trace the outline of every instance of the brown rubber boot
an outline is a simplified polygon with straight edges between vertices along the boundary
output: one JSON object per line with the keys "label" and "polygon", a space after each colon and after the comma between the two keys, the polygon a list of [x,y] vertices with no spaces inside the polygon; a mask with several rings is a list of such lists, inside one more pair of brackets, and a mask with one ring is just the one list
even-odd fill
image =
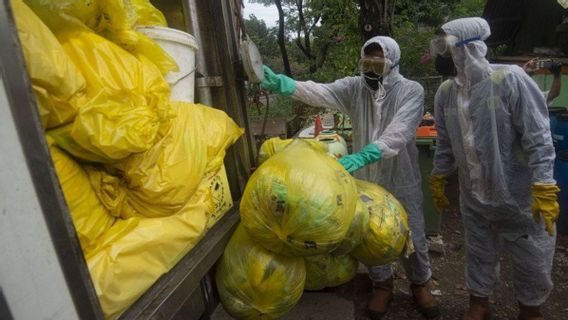
{"label": "brown rubber boot", "polygon": [[370,319],[375,320],[380,320],[387,313],[388,307],[393,297],[393,277],[381,282],[373,282],[373,295],[369,302],[366,310],[368,315]]}
{"label": "brown rubber boot", "polygon": [[417,304],[418,310],[425,318],[430,319],[436,319],[440,317],[440,311],[438,302],[435,298],[431,293],[430,288],[430,280],[425,283],[420,285],[416,284],[411,284],[410,289],[412,293],[415,303]]}
{"label": "brown rubber boot", "polygon": [[485,320],[490,318],[489,309],[489,297],[479,297],[470,295],[469,307],[464,316],[463,320]]}
{"label": "brown rubber boot", "polygon": [[519,308],[520,310],[518,318],[520,320],[544,320],[544,316],[541,310],[541,306],[526,306],[519,302]]}

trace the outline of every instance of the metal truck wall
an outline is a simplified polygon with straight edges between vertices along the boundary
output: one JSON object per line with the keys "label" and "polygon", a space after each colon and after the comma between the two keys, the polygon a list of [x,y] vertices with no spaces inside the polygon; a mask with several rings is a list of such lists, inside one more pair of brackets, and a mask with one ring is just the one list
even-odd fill
{"label": "metal truck wall", "polygon": [[0,319],[39,319],[43,318],[64,319],[101,319],[102,315],[67,207],[52,164],[43,133],[14,22],[9,0],[1,0],[0,5],[0,74],[0,201],[0,245],[2,256],[0,266],[0,284],[4,302],[0,315]]}

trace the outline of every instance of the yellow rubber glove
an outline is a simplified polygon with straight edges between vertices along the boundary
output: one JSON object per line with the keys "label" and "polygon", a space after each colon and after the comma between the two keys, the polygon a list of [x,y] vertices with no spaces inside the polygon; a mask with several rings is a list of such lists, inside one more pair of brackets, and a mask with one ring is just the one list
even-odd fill
{"label": "yellow rubber glove", "polygon": [[536,184],[531,186],[532,198],[532,209],[533,217],[536,223],[540,225],[541,219],[541,213],[544,220],[546,228],[550,236],[554,236],[554,224],[557,220],[559,216],[559,207],[557,194],[560,190],[557,185],[549,184],[544,184],[540,185]]}
{"label": "yellow rubber glove", "polygon": [[430,175],[429,178],[429,185],[432,195],[433,203],[434,207],[438,213],[442,213],[446,209],[449,207],[449,201],[445,194],[445,186],[447,182],[447,177],[442,175]]}

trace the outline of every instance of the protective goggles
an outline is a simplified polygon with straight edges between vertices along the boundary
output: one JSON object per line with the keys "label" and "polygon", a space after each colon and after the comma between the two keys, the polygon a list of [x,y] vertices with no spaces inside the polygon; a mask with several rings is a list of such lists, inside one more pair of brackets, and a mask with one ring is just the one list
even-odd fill
{"label": "protective goggles", "polygon": [[364,57],[360,59],[358,67],[360,72],[364,74],[370,72],[380,75],[386,74],[390,67],[390,60],[383,58],[374,57],[372,58],[368,57]]}
{"label": "protective goggles", "polygon": [[466,45],[471,42],[476,41],[482,39],[479,37],[475,37],[467,39],[460,41],[458,41],[457,37],[450,35],[441,35],[431,40],[430,45],[430,55],[433,57],[438,56],[436,55],[447,56],[446,57],[451,55],[451,47],[460,47]]}
{"label": "protective goggles", "polygon": [[451,55],[451,47],[456,44],[457,39],[456,37],[447,35],[443,35],[435,38],[431,40],[430,45],[430,55],[435,58],[437,55],[446,56],[446,57]]}

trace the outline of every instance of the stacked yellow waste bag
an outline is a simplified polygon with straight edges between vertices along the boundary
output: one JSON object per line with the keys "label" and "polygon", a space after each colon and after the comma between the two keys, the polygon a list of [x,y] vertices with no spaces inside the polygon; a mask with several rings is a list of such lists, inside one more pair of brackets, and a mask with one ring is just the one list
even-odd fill
{"label": "stacked yellow waste bag", "polygon": [[361,262],[369,266],[376,265],[382,265],[390,263],[397,259],[401,254],[407,245],[408,235],[409,231],[406,211],[400,202],[391,194],[380,186],[360,180],[357,180],[357,186],[360,197],[360,201],[367,207],[370,217],[369,222],[369,230],[358,246],[354,248],[351,254]]}
{"label": "stacked yellow waste bag", "polygon": [[306,275],[305,290],[320,290],[329,287],[335,287],[346,283],[353,279],[357,273],[358,263],[356,259],[348,255],[337,256],[330,254],[323,255],[305,257]]}
{"label": "stacked yellow waste bag", "polygon": [[63,48],[49,29],[22,1],[12,1],[16,24],[28,70],[36,97],[40,115],[44,128],[52,128],[72,121],[75,117],[80,106],[85,103],[85,91],[86,83],[84,77],[66,55]]}
{"label": "stacked yellow waste bag", "polygon": [[351,224],[357,201],[357,193],[355,181],[336,160],[302,140],[293,142],[280,152],[276,153],[260,166],[249,179],[240,206],[243,225],[250,235],[267,249],[279,254],[291,256],[305,256],[329,253],[342,242]]}
{"label": "stacked yellow waste bag", "polygon": [[[259,164],[264,162],[273,155],[281,151],[282,150],[294,141],[294,139],[288,139],[272,138],[265,141],[260,147],[258,160]],[[317,140],[311,139],[306,139],[305,142],[310,144],[313,147],[319,150],[327,152],[328,148],[326,144]]]}
{"label": "stacked yellow waste bag", "polygon": [[[240,319],[271,319],[279,317],[293,308],[299,298],[296,286],[301,285],[304,290],[316,290],[340,285],[349,281],[355,276],[359,262],[367,264],[385,264],[395,261],[403,252],[409,234],[406,213],[394,197],[379,186],[354,179],[320,144],[301,139],[288,140],[272,139],[261,146],[263,161],[248,181],[240,206],[241,224],[226,249],[217,270],[216,281],[223,306],[233,316]],[[303,257],[304,267],[299,267],[298,262]],[[284,277],[294,280],[291,284]]]}
{"label": "stacked yellow waste bag", "polygon": [[115,218],[109,214],[97,196],[95,191],[89,181],[89,177],[84,168],[63,151],[50,143],[49,147],[53,162],[68,206],[70,211],[81,246],[86,250],[88,250],[95,246],[97,240],[113,225]]}
{"label": "stacked yellow waste bag", "polygon": [[58,33],[63,30],[76,29],[83,26],[114,42],[124,49],[136,55],[143,55],[155,63],[163,75],[170,71],[179,71],[176,63],[165,51],[143,34],[135,30],[136,26],[149,25],[167,26],[163,14],[153,7],[148,0],[24,0],[53,32]]}
{"label": "stacked yellow waste bag", "polygon": [[277,255],[255,244],[241,224],[237,229],[230,240],[218,265],[216,275],[216,282],[219,288],[219,293],[222,303],[230,314],[237,319],[274,319],[286,314],[297,302],[303,293],[306,274],[306,269],[302,258]]}
{"label": "stacked yellow waste bag", "polygon": [[170,90],[163,77],[163,65],[155,64],[157,60],[135,48],[124,48],[109,40],[134,34],[132,16],[140,23],[166,24],[162,14],[145,1],[84,1],[12,0],[21,43],[56,171],[105,316],[109,319],[116,318],[137,299],[162,275],[169,270],[203,237],[215,208],[208,179],[221,169],[226,149],[242,135],[243,130],[222,111],[198,104],[169,101]]}

